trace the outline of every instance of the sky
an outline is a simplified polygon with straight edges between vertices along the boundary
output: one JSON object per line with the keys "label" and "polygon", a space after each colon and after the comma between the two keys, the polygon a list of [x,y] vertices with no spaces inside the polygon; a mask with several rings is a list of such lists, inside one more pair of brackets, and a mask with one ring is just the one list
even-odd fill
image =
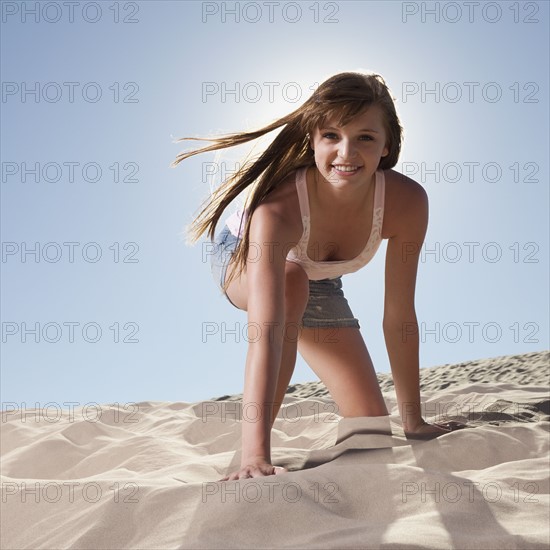
{"label": "sky", "polygon": [[[250,148],[194,156],[173,168],[169,164],[190,145],[175,140],[180,137],[203,137],[260,127],[298,108],[327,77],[348,70],[382,74],[391,90],[404,131],[404,143],[396,170],[421,183],[429,196],[430,220],[418,270],[415,304],[420,328],[420,366],[427,367],[548,349],[548,258],[549,213],[548,2],[401,2],[397,1],[277,2],[110,1],[106,2],[2,2],[1,41],[1,324],[2,328],[0,398],[3,408],[146,402],[194,402],[243,391],[247,312],[235,309],[218,290],[210,272],[206,234],[193,246],[185,242],[185,230],[213,189]],[[378,372],[391,372],[382,329],[386,240],[372,261],[360,271],[343,276],[343,288]],[[299,355],[292,384],[318,379]],[[226,210],[216,231],[238,206],[237,201]]]}

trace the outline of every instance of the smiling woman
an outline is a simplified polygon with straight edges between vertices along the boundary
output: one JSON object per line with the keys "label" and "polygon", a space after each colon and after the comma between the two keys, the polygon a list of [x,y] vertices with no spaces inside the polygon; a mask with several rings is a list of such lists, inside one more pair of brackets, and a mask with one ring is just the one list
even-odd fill
{"label": "smiling woman", "polygon": [[[306,102],[295,111],[258,130],[208,139],[214,144],[178,155],[172,166],[196,154],[244,144],[282,127],[278,135],[258,158],[247,162],[218,188],[190,227],[193,242],[207,231],[215,250],[211,258],[213,276],[230,303],[248,314],[248,327],[254,327],[254,338],[249,338],[242,408],[252,405],[259,410],[259,418],[243,419],[241,468],[221,480],[264,476],[285,471],[271,464],[270,434],[295,366],[298,351],[326,386],[344,417],[389,415],[362,334],[342,289],[342,275],[359,270],[373,258],[383,238],[389,239],[386,256],[384,313],[383,326],[404,432],[413,437],[437,437],[453,428],[427,424],[421,417],[419,382],[419,341],[414,299],[418,261],[428,222],[428,199],[423,187],[393,170],[401,151],[402,129],[390,92],[383,78],[377,74],[340,73],[323,82]],[[245,208],[231,216],[217,236],[214,230],[225,208],[247,188],[251,187]]]}

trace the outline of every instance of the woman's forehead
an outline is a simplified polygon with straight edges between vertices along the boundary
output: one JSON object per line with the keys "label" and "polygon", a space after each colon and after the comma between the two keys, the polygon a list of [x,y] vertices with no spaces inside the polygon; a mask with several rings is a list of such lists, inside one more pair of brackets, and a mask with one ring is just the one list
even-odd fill
{"label": "woman's forehead", "polygon": [[343,120],[346,111],[327,113],[319,122],[319,127],[344,127],[371,128],[376,129],[376,127],[383,128],[383,119],[382,112],[379,106],[375,105],[371,105],[357,114],[347,118],[347,120]]}

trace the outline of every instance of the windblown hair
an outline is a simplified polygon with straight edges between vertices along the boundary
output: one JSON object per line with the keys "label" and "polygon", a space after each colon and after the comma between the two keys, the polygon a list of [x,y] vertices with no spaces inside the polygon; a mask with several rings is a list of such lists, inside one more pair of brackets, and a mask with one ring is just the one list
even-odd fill
{"label": "windblown hair", "polygon": [[214,240],[216,226],[225,209],[247,188],[254,184],[253,191],[248,194],[246,208],[248,213],[242,237],[234,253],[237,268],[224,284],[224,291],[232,279],[241,273],[245,267],[248,254],[250,225],[253,212],[269,193],[279,185],[296,169],[314,164],[314,154],[309,145],[309,136],[327,120],[335,118],[340,125],[345,125],[354,117],[372,106],[378,105],[382,110],[389,154],[381,158],[378,168],[382,170],[393,168],[398,160],[402,144],[403,132],[391,94],[381,75],[346,72],[334,75],[322,83],[305,103],[293,112],[258,130],[208,138],[178,138],[176,142],[187,140],[210,141],[214,144],[192,151],[179,153],[170,166],[174,167],[182,161],[196,154],[229,148],[257,139],[281,127],[283,128],[263,153],[256,159],[246,162],[214,191],[188,230],[190,239],[193,244],[206,232],[210,240]]}

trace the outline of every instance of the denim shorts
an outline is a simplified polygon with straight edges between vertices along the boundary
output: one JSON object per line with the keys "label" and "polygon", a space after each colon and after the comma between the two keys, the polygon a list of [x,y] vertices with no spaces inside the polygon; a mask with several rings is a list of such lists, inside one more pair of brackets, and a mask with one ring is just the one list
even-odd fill
{"label": "denim shorts", "polygon": [[[303,328],[343,328],[347,327],[360,328],[359,321],[354,316],[342,289],[342,281],[340,277],[332,279],[309,280],[309,299],[302,320]],[[231,301],[222,288],[226,275],[227,267],[240,239],[231,233],[229,227],[225,226],[216,236],[212,244],[213,248],[210,255],[211,271],[217,286],[229,302],[236,307]]]}

